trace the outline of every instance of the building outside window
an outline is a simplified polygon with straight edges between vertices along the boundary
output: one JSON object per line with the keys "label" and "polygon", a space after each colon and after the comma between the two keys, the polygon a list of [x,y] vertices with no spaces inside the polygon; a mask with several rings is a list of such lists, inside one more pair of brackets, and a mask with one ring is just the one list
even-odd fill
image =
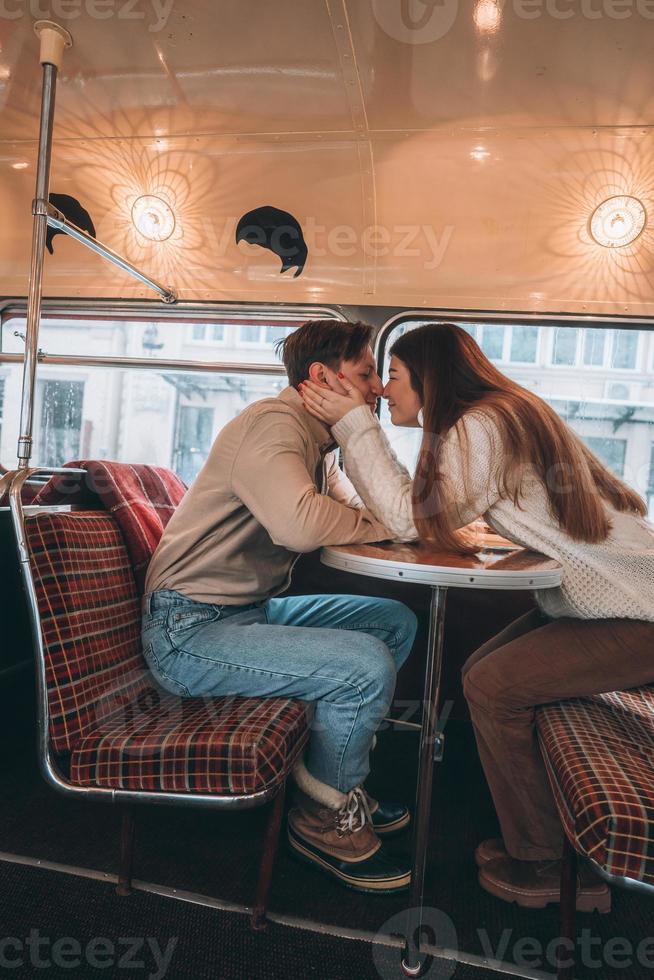
{"label": "building outside window", "polygon": [[509,359],[512,363],[535,363],[537,358],[539,333],[539,328],[536,326],[512,326],[511,331],[510,356]]}
{"label": "building outside window", "polygon": [[463,324],[459,325],[473,336],[487,357],[492,361],[502,363],[535,363],[537,359],[540,331],[538,326],[483,324]]}
{"label": "building outside window", "polygon": [[173,468],[183,481],[188,484],[192,483],[198,474],[207,457],[214,438],[214,408],[180,405],[179,407],[174,440],[175,444],[173,460]]}
{"label": "building outside window", "polygon": [[626,456],[627,440],[613,437],[603,437],[585,436],[584,441],[590,450],[604,462],[606,466],[618,476],[623,478]]}
{"label": "building outside window", "polygon": [[617,371],[624,370],[633,371],[637,369],[640,332],[635,330],[561,327],[553,329],[553,335],[550,364],[567,368],[575,366]]}
{"label": "building outside window", "polygon": [[225,339],[225,324],[193,324],[191,328],[191,337],[194,342],[217,342],[222,343]]}
{"label": "building outside window", "polygon": [[635,368],[636,364],[638,344],[638,333],[633,331],[618,330],[614,332],[614,338],[612,356],[612,367],[615,369],[627,369],[631,370]]}
{"label": "building outside window", "polygon": [[575,328],[555,328],[552,356],[552,364],[559,365],[571,366],[575,364],[577,360],[577,354],[579,330]]}

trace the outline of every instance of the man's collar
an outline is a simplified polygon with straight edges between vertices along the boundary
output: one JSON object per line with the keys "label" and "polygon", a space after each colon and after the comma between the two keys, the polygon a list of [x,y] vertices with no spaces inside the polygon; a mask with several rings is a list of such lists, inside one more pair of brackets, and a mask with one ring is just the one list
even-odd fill
{"label": "man's collar", "polygon": [[332,450],[336,447],[336,443],[329,429],[305,409],[303,401],[297,390],[293,386],[288,386],[279,393],[278,398],[294,409],[303,424],[310,434],[322,453]]}

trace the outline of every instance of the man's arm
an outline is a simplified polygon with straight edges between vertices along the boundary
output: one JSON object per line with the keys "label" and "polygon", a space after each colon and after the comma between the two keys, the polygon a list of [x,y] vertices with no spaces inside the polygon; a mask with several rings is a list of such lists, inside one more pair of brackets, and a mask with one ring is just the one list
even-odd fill
{"label": "man's arm", "polygon": [[234,461],[231,477],[232,490],[267,531],[274,543],[296,552],[309,552],[325,545],[371,542],[387,539],[390,533],[366,510],[356,509],[319,493],[306,464],[306,438],[288,413],[272,411],[253,420]]}

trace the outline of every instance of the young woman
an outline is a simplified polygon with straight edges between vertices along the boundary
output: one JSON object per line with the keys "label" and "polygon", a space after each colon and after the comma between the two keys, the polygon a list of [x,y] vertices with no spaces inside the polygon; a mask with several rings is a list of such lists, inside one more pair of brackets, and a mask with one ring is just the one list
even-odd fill
{"label": "young woman", "polygon": [[[473,550],[462,528],[481,515],[500,535],[559,560],[564,568],[562,586],[536,595],[538,606],[478,649],[463,668],[464,685],[481,757],[501,826],[502,838],[481,843],[476,852],[481,886],[503,899],[538,908],[558,899],[562,831],[536,738],[534,716],[537,704],[654,683],[654,527],[645,520],[645,501],[604,467],[547,403],[496,370],[467,332],[448,323],[421,327],[403,335],[391,349],[390,378],[384,390],[394,425],[424,427],[422,444],[414,479],[395,457],[377,419],[345,379],[330,376],[331,390],[306,382],[301,390],[307,410],[330,426],[343,451],[346,470],[364,502],[397,538],[419,537],[444,549]],[[582,875],[577,907],[608,909],[610,898],[605,884]]]}

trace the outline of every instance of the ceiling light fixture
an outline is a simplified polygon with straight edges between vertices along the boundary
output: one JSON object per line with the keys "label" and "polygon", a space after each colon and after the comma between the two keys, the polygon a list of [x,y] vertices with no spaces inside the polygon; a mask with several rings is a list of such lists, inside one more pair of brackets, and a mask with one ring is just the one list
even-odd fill
{"label": "ceiling light fixture", "polygon": [[499,29],[501,21],[502,11],[500,3],[496,0],[478,0],[473,12],[473,18],[477,31],[481,34],[495,34]]}
{"label": "ceiling light fixture", "polygon": [[593,239],[600,245],[606,247],[623,247],[630,244],[637,239],[644,229],[647,218],[645,209],[640,200],[631,196],[614,196],[601,203],[592,214],[590,220],[590,233]]}
{"label": "ceiling light fixture", "polygon": [[143,195],[136,199],[132,207],[132,221],[138,232],[150,241],[159,242],[165,241],[172,235],[176,225],[174,213],[168,204],[160,198],[153,195]]}

